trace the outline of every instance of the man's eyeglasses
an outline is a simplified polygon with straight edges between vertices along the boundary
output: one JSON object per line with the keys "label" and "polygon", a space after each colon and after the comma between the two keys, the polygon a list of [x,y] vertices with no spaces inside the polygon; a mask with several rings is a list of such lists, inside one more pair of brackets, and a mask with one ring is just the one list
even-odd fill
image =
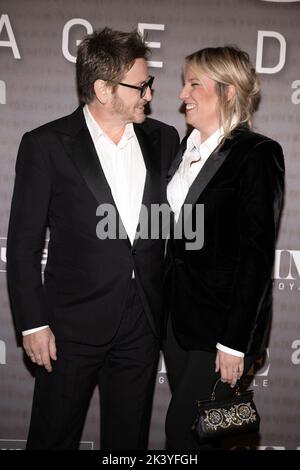
{"label": "man's eyeglasses", "polygon": [[132,85],[120,82],[118,82],[118,84],[123,86],[139,90],[140,92],[140,96],[142,99],[145,95],[149,86],[151,92],[152,88],[152,85],[155,77],[153,76],[149,76],[149,78],[146,82],[139,86]]}

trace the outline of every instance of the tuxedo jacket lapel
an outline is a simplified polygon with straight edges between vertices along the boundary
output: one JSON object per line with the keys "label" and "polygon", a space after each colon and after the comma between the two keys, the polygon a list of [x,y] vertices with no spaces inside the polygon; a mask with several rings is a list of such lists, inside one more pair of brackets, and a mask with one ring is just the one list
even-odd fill
{"label": "tuxedo jacket lapel", "polygon": [[168,182],[171,180],[179,166],[182,160],[182,158],[186,148],[187,140],[188,136],[186,136],[182,141],[179,148],[177,153],[168,172],[167,178]]}
{"label": "tuxedo jacket lapel", "polygon": [[[156,186],[159,184],[158,171],[156,167],[156,162],[160,162],[160,157],[158,154],[159,149],[161,148],[159,140],[160,138],[158,131],[151,132],[151,138],[143,129],[140,125],[134,125],[134,129],[141,149],[144,160],[146,168],[146,176],[142,200],[142,204],[147,210],[149,215],[151,212],[151,205],[155,200],[156,197],[154,196],[158,194],[159,188]],[[140,238],[134,239],[134,246],[140,239]],[[141,222],[141,212],[140,214],[139,222]]]}
{"label": "tuxedo jacket lapel", "polygon": [[[193,183],[190,188],[185,199],[184,204],[189,204],[193,206],[196,202],[208,184],[221,167],[225,161],[232,150],[239,140],[239,136],[240,132],[244,130],[248,126],[242,124],[233,130],[232,138],[226,139],[224,143],[220,146],[216,148],[206,161]],[[186,147],[186,140],[185,142],[185,146],[183,150],[183,154]]]}
{"label": "tuxedo jacket lapel", "polygon": [[153,175],[156,169],[155,167],[155,163],[160,161],[159,155],[157,155],[158,149],[160,149],[159,141],[160,137],[158,132],[156,131],[151,134],[151,138],[140,126],[134,124],[134,128],[142,153],[146,169],[146,177],[143,195],[142,202],[148,208],[150,208],[150,205],[153,200],[151,196],[153,189]]}
{"label": "tuxedo jacket lapel", "polygon": [[[190,210],[195,204],[199,197],[213,177],[224,163],[231,149],[227,144],[226,141],[221,148],[217,148],[208,158],[190,187],[185,199],[183,207],[186,205],[190,205]],[[182,141],[182,143],[169,172],[169,179],[171,179],[176,171],[182,160],[183,155],[186,149],[187,137]],[[186,207],[185,212],[186,217],[190,212]],[[182,214],[182,210],[181,208],[180,216],[178,220],[180,220]]]}
{"label": "tuxedo jacket lapel", "polygon": [[199,197],[213,177],[224,163],[230,151],[229,147],[228,149],[221,150],[217,150],[213,152],[205,163],[191,186],[185,199],[184,204],[194,205]]}
{"label": "tuxedo jacket lapel", "polygon": [[70,116],[68,126],[64,129],[58,129],[63,134],[62,138],[64,146],[69,157],[81,175],[98,203],[99,204],[105,202],[110,203],[114,203],[110,189],[110,188],[106,179],[92,140],[85,122],[82,107],[80,107]]}
{"label": "tuxedo jacket lapel", "polygon": [[[69,156],[85,181],[89,189],[95,198],[99,205],[104,203],[113,205],[116,211],[116,217],[118,218],[120,226],[120,233],[126,233],[126,231],[123,224],[113,197],[111,190],[101,165],[94,145],[84,119],[83,113],[80,107],[73,115],[78,122],[74,122],[74,128],[71,127],[73,136],[64,136],[64,143]],[[124,240],[129,243],[128,237]],[[82,113],[80,117],[79,111]],[[79,124],[81,120],[81,125]]]}
{"label": "tuxedo jacket lapel", "polygon": [[108,183],[105,176],[97,154],[88,130],[85,126],[71,142],[69,155],[75,165],[81,174],[90,190],[99,204],[104,202],[114,204],[112,194]]}
{"label": "tuxedo jacket lapel", "polygon": [[[80,107],[71,115],[68,128],[63,130],[63,140],[67,153],[82,176],[91,192],[99,204],[104,203],[112,204],[115,208],[120,221],[122,233],[126,233],[125,229],[120,217],[108,183],[99,160],[98,156],[84,119],[82,108]],[[134,130],[140,146],[146,167],[146,176],[143,194],[142,203],[147,209],[150,215],[151,203],[155,201],[155,195],[160,194],[158,186],[159,184],[159,170],[156,166],[160,160],[160,156],[157,154],[160,148],[160,135],[158,131],[151,132],[151,136],[146,133],[141,125],[134,124]],[[127,236],[126,242],[130,243]],[[138,242],[138,239],[133,242]]]}

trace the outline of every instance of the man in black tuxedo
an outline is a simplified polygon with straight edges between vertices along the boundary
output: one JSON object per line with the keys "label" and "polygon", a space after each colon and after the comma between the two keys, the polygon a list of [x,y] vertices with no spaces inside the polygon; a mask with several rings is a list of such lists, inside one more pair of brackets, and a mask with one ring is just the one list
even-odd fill
{"label": "man in black tuxedo", "polygon": [[[31,421],[27,449],[77,449],[90,399],[96,383],[101,387],[101,449],[146,449],[159,347],[160,321],[164,249],[164,240],[138,239],[136,234],[141,206],[149,210],[152,204],[164,203],[166,174],[178,142],[178,136],[175,129],[160,122],[145,118],[144,108],[152,98],[151,89],[153,77],[149,77],[146,59],[149,51],[137,32],[125,33],[105,28],[86,37],[79,47],[76,67],[79,96],[83,104],[72,114],[42,126],[24,135],[19,149],[7,244],[7,266],[10,295],[17,329],[23,333],[23,343],[26,353],[37,366]],[[110,226],[107,233],[102,233],[99,215],[105,216],[107,206],[115,210],[117,226]],[[47,226],[50,231],[47,262],[42,283],[40,263]]]}

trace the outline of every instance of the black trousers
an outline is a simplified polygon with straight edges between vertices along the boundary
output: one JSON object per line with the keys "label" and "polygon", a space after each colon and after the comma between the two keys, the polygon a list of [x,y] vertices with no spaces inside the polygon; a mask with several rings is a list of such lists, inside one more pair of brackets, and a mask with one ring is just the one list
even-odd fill
{"label": "black trousers", "polygon": [[[206,445],[199,445],[194,436],[191,429],[197,410],[197,400],[203,400],[210,397],[213,385],[220,376],[220,374],[215,372],[215,363],[216,353],[197,350],[185,350],[178,343],[174,335],[171,323],[169,321],[167,337],[164,344],[164,353],[172,396],[169,406],[166,419],[166,428],[167,446],[168,450],[200,450],[218,448],[221,443],[210,444]],[[224,399],[233,395],[229,384],[219,383],[217,387],[217,391],[216,395],[217,399]],[[255,360],[254,356],[245,357],[244,370],[244,374],[248,371]]]}
{"label": "black trousers", "polygon": [[91,397],[96,385],[100,385],[101,421],[101,449],[146,449],[159,351],[159,341],[154,335],[143,310],[137,291],[135,281],[133,280],[126,305],[119,328],[112,341],[105,345],[98,346],[66,342],[57,343],[57,361],[52,361],[53,370],[50,374],[44,368],[37,366],[35,387],[31,420],[27,445],[27,450],[50,449],[78,449],[83,426]]}

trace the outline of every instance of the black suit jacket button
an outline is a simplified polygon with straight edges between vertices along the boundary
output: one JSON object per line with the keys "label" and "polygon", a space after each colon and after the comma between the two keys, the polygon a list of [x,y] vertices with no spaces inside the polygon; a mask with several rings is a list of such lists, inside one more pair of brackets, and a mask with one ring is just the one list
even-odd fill
{"label": "black suit jacket button", "polygon": [[132,250],[132,255],[136,255],[137,250],[135,248],[133,249]]}

